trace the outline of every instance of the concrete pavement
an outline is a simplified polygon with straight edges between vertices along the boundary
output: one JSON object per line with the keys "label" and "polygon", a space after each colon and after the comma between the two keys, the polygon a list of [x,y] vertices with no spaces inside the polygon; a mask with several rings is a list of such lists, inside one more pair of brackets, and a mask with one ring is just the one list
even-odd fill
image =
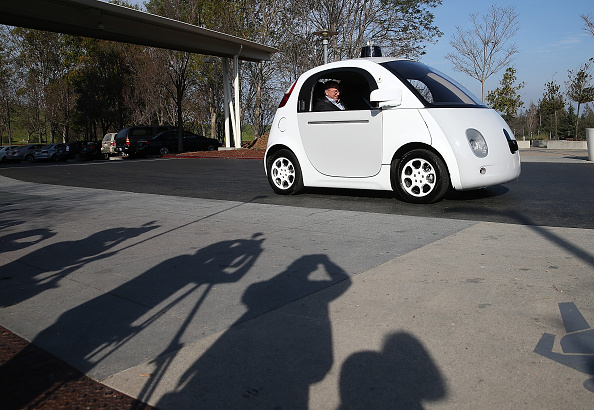
{"label": "concrete pavement", "polygon": [[[107,385],[163,409],[206,408],[308,408],[312,409],[383,408],[591,408],[594,397],[594,336],[589,324],[594,322],[594,255],[592,230],[519,225],[289,207],[31,184],[0,177],[1,212],[0,324]],[[548,157],[552,161],[584,161],[562,153]],[[525,154],[522,160],[547,160],[545,155]]]}

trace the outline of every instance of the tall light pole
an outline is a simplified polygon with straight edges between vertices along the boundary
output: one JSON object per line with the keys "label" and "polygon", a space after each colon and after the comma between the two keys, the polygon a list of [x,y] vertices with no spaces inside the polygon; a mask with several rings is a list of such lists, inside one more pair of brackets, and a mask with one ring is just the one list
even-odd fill
{"label": "tall light pole", "polygon": [[328,47],[329,37],[339,34],[336,31],[332,31],[324,29],[323,29],[313,33],[313,34],[322,38],[324,57],[324,64],[328,64]]}

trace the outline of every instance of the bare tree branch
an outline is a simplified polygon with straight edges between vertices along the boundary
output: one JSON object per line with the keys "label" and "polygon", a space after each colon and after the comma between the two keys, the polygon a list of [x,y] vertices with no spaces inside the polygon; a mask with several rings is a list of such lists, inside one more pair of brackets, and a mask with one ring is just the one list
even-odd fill
{"label": "bare tree branch", "polygon": [[584,20],[585,24],[584,30],[594,36],[594,20],[593,20],[591,15],[582,14],[581,17]]}
{"label": "bare tree branch", "polygon": [[505,7],[491,6],[487,14],[479,17],[478,14],[470,14],[471,28],[464,31],[461,27],[456,27],[456,31],[450,43],[456,52],[447,54],[446,58],[452,62],[456,71],[460,71],[481,82],[482,88],[482,100],[485,101],[485,80],[511,63],[513,55],[518,52],[515,44],[508,44],[519,28],[518,15],[513,6]]}

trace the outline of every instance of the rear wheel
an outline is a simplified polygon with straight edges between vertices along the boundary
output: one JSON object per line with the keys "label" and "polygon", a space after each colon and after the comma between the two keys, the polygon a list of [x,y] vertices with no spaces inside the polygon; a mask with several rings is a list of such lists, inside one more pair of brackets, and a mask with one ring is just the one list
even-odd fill
{"label": "rear wheel", "polygon": [[413,203],[432,203],[441,200],[447,191],[450,181],[446,165],[441,158],[434,153],[430,151],[422,149],[417,149],[407,153],[399,160],[392,164],[392,180],[396,191],[405,201]]}
{"label": "rear wheel", "polygon": [[29,162],[33,162],[34,160],[34,159],[33,155],[27,155],[25,158],[25,160]]}
{"label": "rear wheel", "polygon": [[268,160],[268,179],[271,186],[277,194],[286,195],[298,194],[303,188],[302,176],[299,164],[296,158],[292,152],[284,149],[273,154]]}
{"label": "rear wheel", "polygon": [[162,156],[166,156],[165,155],[169,154],[169,149],[166,147],[161,147],[159,152],[160,152],[161,157]]}

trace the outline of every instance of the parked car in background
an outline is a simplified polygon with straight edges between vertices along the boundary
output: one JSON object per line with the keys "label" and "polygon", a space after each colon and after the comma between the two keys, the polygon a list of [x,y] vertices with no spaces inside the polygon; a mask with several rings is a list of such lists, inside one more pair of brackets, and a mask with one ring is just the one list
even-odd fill
{"label": "parked car in background", "polygon": [[54,144],[49,144],[35,150],[34,155],[34,160],[47,161],[56,161],[65,159],[66,148],[66,144],[60,143],[56,143]]}
{"label": "parked car in background", "polygon": [[175,130],[175,128],[170,126],[136,126],[125,128],[119,131],[115,139],[115,153],[124,157],[140,155],[137,151],[138,147],[138,140],[148,140],[161,133],[166,131]]}
{"label": "parked car in background", "polygon": [[1,146],[0,149],[0,162],[5,162],[6,160],[7,151],[13,148],[17,148],[17,146],[7,145],[9,146]]}
{"label": "parked car in background", "polygon": [[[138,141],[137,155],[165,155],[178,151],[178,138],[177,131],[168,131],[159,134],[151,139]],[[183,148],[184,152],[201,151],[210,151],[217,150],[220,145],[218,140],[194,134],[188,131],[184,131],[183,142]]]}
{"label": "parked car in background", "polygon": [[67,144],[68,159],[80,159],[80,153],[84,145],[86,145],[86,141],[74,141]]}
{"label": "parked car in background", "polygon": [[6,156],[6,160],[9,161],[19,162],[24,160],[30,162],[34,161],[35,150],[40,148],[44,145],[40,144],[28,144],[30,145],[18,146],[8,151]]}
{"label": "parked car in background", "polygon": [[117,133],[108,133],[103,137],[102,142],[101,153],[104,154],[105,158],[107,158],[115,154],[115,138],[117,135]]}
{"label": "parked car in background", "polygon": [[70,158],[69,155],[68,148],[67,144],[61,144],[62,146],[57,149],[56,156],[56,161],[65,161]]}
{"label": "parked car in background", "polygon": [[80,154],[80,159],[92,160],[95,159],[100,159],[105,158],[101,151],[102,149],[102,141],[95,141],[93,142],[87,142],[82,148]]}

